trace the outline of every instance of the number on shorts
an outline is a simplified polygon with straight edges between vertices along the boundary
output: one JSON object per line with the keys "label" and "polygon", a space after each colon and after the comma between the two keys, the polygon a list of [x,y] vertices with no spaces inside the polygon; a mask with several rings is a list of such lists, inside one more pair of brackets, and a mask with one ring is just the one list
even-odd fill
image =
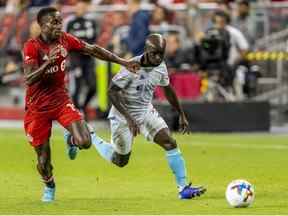
{"label": "number on shorts", "polygon": [[76,111],[75,105],[71,103],[65,105],[70,108],[74,111]]}

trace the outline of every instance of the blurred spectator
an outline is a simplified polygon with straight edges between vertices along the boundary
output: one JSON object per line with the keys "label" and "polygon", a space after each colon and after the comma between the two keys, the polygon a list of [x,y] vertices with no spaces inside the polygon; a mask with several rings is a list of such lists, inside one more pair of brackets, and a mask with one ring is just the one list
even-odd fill
{"label": "blurred spectator", "polygon": [[199,35],[200,33],[205,31],[205,29],[202,23],[203,16],[201,16],[201,13],[199,8],[198,7],[198,3],[193,0],[190,0],[187,4],[187,8],[185,22],[186,28],[188,32],[188,35],[190,39],[190,41],[199,41]]}
{"label": "blurred spectator", "polygon": [[8,14],[17,14],[18,12],[18,8],[21,3],[21,1],[19,0],[7,0],[6,6],[5,9],[5,13]]}
{"label": "blurred spectator", "polygon": [[59,5],[75,5],[76,4],[78,0],[56,0],[53,2]]}
{"label": "blurred spectator", "polygon": [[47,6],[51,4],[52,2],[52,0],[30,0],[30,2],[29,6],[38,6],[36,7],[43,6]]}
{"label": "blurred spectator", "polygon": [[146,11],[141,9],[140,6],[141,0],[129,0],[128,5],[128,13],[130,17],[131,22],[129,28],[128,36],[121,41],[125,44],[125,45],[130,53],[134,56],[142,54],[144,50],[145,40],[149,33],[149,28],[150,16],[149,12]]}
{"label": "blurred spectator", "polygon": [[179,39],[179,35],[176,33],[173,34],[171,33],[167,35],[166,40],[166,50],[165,61],[166,63],[168,68],[179,69],[180,69],[185,60],[185,58],[183,50],[181,48],[181,44]]}
{"label": "blurred spectator", "polygon": [[[114,11],[110,11],[105,13],[104,13],[103,17],[101,20],[101,24],[99,36],[97,39],[97,42],[100,46],[105,47],[107,48],[110,44],[112,41],[113,33],[116,28],[125,24],[127,24],[127,17],[125,13],[121,12]],[[105,1],[105,4],[113,5],[113,0],[108,0],[110,1]],[[117,38],[117,44],[119,44],[119,38]]]}
{"label": "blurred spectator", "polygon": [[[228,15],[226,16],[229,17],[229,24],[231,20],[230,18],[232,13],[232,9],[231,9],[229,1],[223,0],[215,0],[216,6],[216,12],[222,12]],[[214,19],[213,16],[215,16],[215,12],[213,9],[210,16],[212,17],[212,19],[207,22],[207,25],[205,30],[209,29],[214,27],[213,19]]]}
{"label": "blurred spectator", "polygon": [[6,5],[6,0],[0,0],[0,7],[2,7]]}
{"label": "blurred spectator", "polygon": [[204,92],[204,96],[206,100],[210,101],[221,100],[223,99],[228,100],[234,100],[233,96],[230,92],[233,77],[232,76],[231,70],[227,62],[230,47],[229,40],[229,36],[227,31],[214,28],[211,28],[204,34],[199,43],[195,43],[191,48],[187,49],[187,62],[191,64],[194,70],[198,69],[200,74],[204,80],[208,80],[208,90]]}
{"label": "blurred spectator", "polygon": [[236,14],[232,20],[232,25],[240,30],[244,35],[249,42],[251,47],[252,46],[253,46],[255,40],[256,32],[256,26],[253,24],[255,23],[250,14],[250,4],[248,0],[239,0],[237,1]]}
{"label": "blurred spectator", "polygon": [[92,3],[95,4],[107,5],[114,4],[125,4],[127,3],[126,0],[93,0]]}
{"label": "blurred spectator", "polygon": [[40,27],[36,20],[35,20],[31,23],[30,28],[30,38],[35,38],[39,36],[41,31]]}
{"label": "blurred spectator", "polygon": [[217,3],[217,7],[219,11],[222,11],[228,14],[232,13],[231,12],[231,9],[229,1],[221,0],[217,0],[216,3]]}
{"label": "blurred spectator", "polygon": [[[74,52],[71,55],[71,59],[70,63],[72,74],[71,83],[75,82],[75,87],[72,91],[72,98],[74,103],[76,107],[85,112],[87,106],[96,93],[96,84],[95,65],[95,61],[92,57]],[[68,32],[85,41],[92,44],[96,42],[98,27],[95,20],[89,16],[88,11],[90,4],[91,0],[79,0],[75,7],[75,15],[68,17],[64,27],[66,32]],[[84,99],[84,103],[80,103],[80,97],[84,86],[87,87],[87,92]]]}
{"label": "blurred spectator", "polygon": [[[156,4],[151,14],[150,27],[150,31],[165,35],[172,31],[171,28],[170,28],[173,22],[173,13],[163,6],[157,5]],[[173,31],[175,31],[174,29]]]}
{"label": "blurred spectator", "polygon": [[13,55],[18,56],[18,59],[21,59],[21,49],[24,42],[28,39],[29,35],[29,15],[27,9],[27,1],[19,0],[9,0],[6,5],[5,12],[2,19],[0,24],[2,28],[0,34],[0,47],[10,54],[8,55]]}
{"label": "blurred spectator", "polygon": [[216,11],[213,17],[213,21],[214,25],[217,29],[224,30],[228,31],[229,32],[231,48],[230,47],[228,63],[229,64],[235,69],[232,70],[234,79],[234,89],[236,96],[237,100],[241,100],[244,98],[243,87],[245,84],[245,78],[242,78],[246,76],[241,73],[238,73],[237,67],[238,67],[243,64],[247,64],[245,62],[245,56],[248,50],[249,50],[249,46],[248,42],[242,32],[236,28],[230,25],[229,26],[230,20],[230,16],[224,12],[222,11]]}
{"label": "blurred spectator", "polygon": [[164,7],[159,5],[155,5],[155,7],[152,12],[151,17],[151,19],[150,24],[155,25],[167,25],[170,21],[170,15],[168,9],[167,9]]}
{"label": "blurred spectator", "polygon": [[245,56],[249,48],[249,46],[248,42],[242,32],[236,28],[230,25],[230,16],[226,13],[222,11],[216,11],[213,17],[213,26],[218,29],[221,30],[227,31],[229,32],[231,48],[229,52],[229,57],[228,62],[230,65],[234,65],[241,61]]}
{"label": "blurred spectator", "polygon": [[184,3],[187,1],[185,0],[155,0],[150,2],[155,3],[161,5],[166,6],[170,4],[180,3]]}

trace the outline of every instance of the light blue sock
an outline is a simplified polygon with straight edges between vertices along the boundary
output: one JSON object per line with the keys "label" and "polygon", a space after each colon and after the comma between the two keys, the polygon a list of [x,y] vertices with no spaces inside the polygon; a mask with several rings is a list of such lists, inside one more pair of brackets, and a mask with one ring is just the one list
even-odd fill
{"label": "light blue sock", "polygon": [[96,133],[92,133],[91,135],[91,139],[92,143],[95,147],[98,152],[101,156],[102,158],[106,159],[106,160],[111,162],[113,153],[114,152],[114,148],[113,148],[112,144],[108,143],[96,135]]}
{"label": "light blue sock", "polygon": [[187,185],[186,178],[186,168],[184,159],[179,149],[177,148],[167,151],[166,152],[166,157],[168,161],[170,167],[175,177],[176,181],[178,187],[181,188],[185,187]]}

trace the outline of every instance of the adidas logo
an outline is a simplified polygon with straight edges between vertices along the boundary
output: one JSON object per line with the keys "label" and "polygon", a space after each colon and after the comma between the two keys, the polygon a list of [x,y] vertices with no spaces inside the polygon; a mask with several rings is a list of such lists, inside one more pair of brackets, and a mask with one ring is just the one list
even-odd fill
{"label": "adidas logo", "polygon": [[48,56],[46,54],[43,58],[43,60],[46,60],[44,61],[48,60]]}

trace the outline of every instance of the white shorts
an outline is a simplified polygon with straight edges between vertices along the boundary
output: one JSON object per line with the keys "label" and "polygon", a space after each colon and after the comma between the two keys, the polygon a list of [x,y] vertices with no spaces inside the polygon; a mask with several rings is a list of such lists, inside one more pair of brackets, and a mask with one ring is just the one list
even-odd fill
{"label": "white shorts", "polygon": [[[111,142],[114,146],[115,151],[120,154],[127,154],[131,151],[133,140],[133,135],[130,130],[128,126],[127,121],[116,117],[112,117],[111,119],[110,117],[111,137]],[[155,136],[160,130],[164,128],[168,128],[167,124],[157,111],[157,110],[152,107],[149,111],[145,116],[144,121],[139,126],[140,132],[148,141],[153,142]]]}

